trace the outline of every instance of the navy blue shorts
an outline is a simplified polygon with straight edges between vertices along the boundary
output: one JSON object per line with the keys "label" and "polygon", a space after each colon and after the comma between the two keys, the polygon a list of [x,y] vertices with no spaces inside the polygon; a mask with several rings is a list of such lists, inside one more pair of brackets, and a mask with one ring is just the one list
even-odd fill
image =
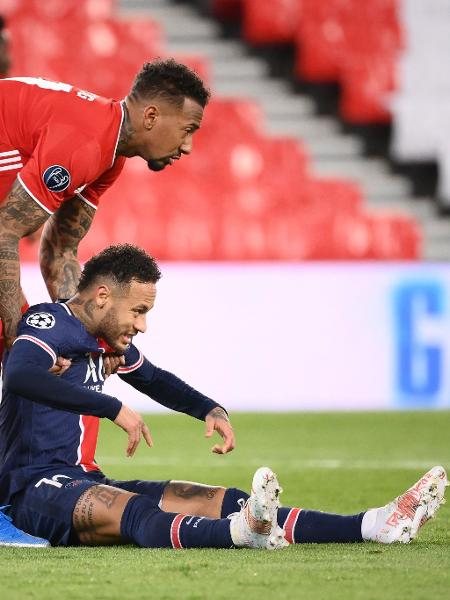
{"label": "navy blue shorts", "polygon": [[64,467],[43,474],[23,491],[15,495],[12,501],[12,506],[8,512],[12,518],[15,526],[33,535],[48,539],[53,546],[77,545],[78,541],[73,529],[72,521],[73,511],[80,496],[89,488],[95,485],[101,484],[113,486],[134,493],[145,495],[153,501],[156,508],[160,503],[163,493],[168,481],[142,481],[138,480],[122,481],[106,478],[102,473],[94,472],[81,473],[79,468]]}

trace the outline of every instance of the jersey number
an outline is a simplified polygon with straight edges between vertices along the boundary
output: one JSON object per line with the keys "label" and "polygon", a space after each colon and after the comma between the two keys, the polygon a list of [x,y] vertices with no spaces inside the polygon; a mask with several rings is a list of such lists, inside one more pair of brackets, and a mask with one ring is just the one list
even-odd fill
{"label": "jersey number", "polygon": [[58,475],[54,475],[51,479],[45,478],[42,479],[38,481],[35,485],[36,489],[37,488],[41,486],[41,484],[46,484],[51,485],[58,488],[60,488],[64,485],[62,483],[58,481],[58,477],[59,478],[71,479],[72,478],[64,475],[56,474]]}

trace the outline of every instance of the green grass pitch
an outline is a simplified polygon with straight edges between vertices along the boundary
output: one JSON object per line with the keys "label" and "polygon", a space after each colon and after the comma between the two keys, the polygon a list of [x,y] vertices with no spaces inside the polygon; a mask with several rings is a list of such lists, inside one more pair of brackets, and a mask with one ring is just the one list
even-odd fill
{"label": "green grass pitch", "polygon": [[[40,550],[0,549],[0,592],[5,600],[32,598],[50,600],[87,598],[106,599],[258,599],[262,598],[322,600],[419,599],[427,597],[450,598],[450,504],[441,508],[436,518],[423,529],[419,538],[410,545],[383,546],[370,543],[350,545],[298,545],[279,552],[240,550],[148,550],[131,547],[99,548],[73,548]],[[211,441],[203,439],[203,423],[178,415],[147,416],[155,444],[152,450],[142,445],[133,459],[125,459],[125,434],[111,423],[103,422],[98,459],[106,474],[117,478],[182,479],[239,487],[248,490],[253,472],[258,466],[267,465],[276,471],[284,490],[282,501],[285,506],[300,506],[336,512],[351,513],[386,503],[408,487],[435,463],[450,468],[450,413],[347,413],[235,414],[233,418],[238,447],[228,457],[210,454]]]}

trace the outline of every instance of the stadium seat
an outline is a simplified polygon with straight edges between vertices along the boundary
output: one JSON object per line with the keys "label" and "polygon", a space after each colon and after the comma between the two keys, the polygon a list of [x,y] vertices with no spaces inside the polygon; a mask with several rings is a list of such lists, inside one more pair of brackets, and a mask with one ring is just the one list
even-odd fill
{"label": "stadium seat", "polygon": [[234,20],[238,19],[241,13],[242,3],[243,0],[210,0],[211,8],[214,15],[218,18],[224,20]]}
{"label": "stadium seat", "polygon": [[[80,245],[80,259],[85,260],[109,244],[133,241],[161,260],[306,260],[413,259],[420,255],[420,236],[413,221],[394,215],[375,215],[365,211],[362,190],[346,180],[318,178],[311,169],[308,148],[290,137],[272,137],[267,134],[261,106],[247,98],[212,98],[201,127],[194,139],[195,152],[157,174],[150,173],[144,160],[128,160],[122,175],[102,199],[92,229]],[[393,62],[401,41],[392,0],[374,0],[369,4],[353,0],[277,0],[273,3],[250,0],[217,0],[214,7],[230,16],[243,7],[248,39],[253,43],[276,43],[291,40],[297,26],[301,49],[301,75],[312,80],[341,80],[343,85],[342,114],[353,122],[387,119],[390,111],[383,98],[395,86]],[[69,0],[63,5],[55,0],[44,3],[34,0],[3,0],[9,4],[16,74],[65,80],[102,95],[121,99],[127,92],[133,77],[143,62],[157,56],[167,56],[163,32],[159,24],[149,19],[116,18],[114,0]],[[175,57],[195,69],[203,79],[209,80],[211,66],[203,56],[182,54]],[[36,261],[38,234],[21,242],[22,259]]]}
{"label": "stadium seat", "polygon": [[256,45],[260,44],[283,43],[292,42],[295,36],[300,6],[299,0],[271,0],[270,2],[258,0],[243,0],[243,36],[248,43]]}

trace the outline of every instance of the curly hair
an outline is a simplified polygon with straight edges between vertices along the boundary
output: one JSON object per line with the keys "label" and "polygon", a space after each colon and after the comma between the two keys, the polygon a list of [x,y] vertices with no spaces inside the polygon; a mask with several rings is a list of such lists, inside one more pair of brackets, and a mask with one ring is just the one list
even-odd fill
{"label": "curly hair", "polygon": [[161,277],[161,272],[154,258],[150,256],[142,249],[130,244],[123,244],[110,246],[87,261],[81,275],[77,290],[79,292],[84,290],[100,277],[104,276],[112,279],[115,284],[120,287],[128,287],[133,279],[142,283],[156,283]]}
{"label": "curly hair", "polygon": [[173,58],[162,60],[158,59],[144,64],[141,70],[137,75],[134,82],[129,97],[135,99],[161,98],[181,108],[186,97],[191,98],[204,108],[208,102],[210,97],[210,92],[204,85],[203,81],[195,72],[185,65],[177,62]]}

